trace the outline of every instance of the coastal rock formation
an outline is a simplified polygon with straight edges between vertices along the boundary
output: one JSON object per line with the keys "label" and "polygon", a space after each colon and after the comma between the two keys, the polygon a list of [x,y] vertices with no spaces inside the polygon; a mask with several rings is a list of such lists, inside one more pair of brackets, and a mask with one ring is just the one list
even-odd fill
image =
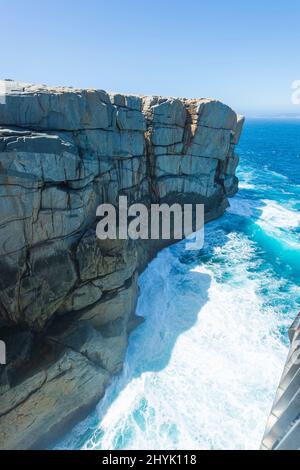
{"label": "coastal rock formation", "polygon": [[101,90],[87,90],[16,84],[0,106],[0,180],[1,202],[0,227],[0,338],[5,341],[7,349],[7,366],[0,366],[0,448],[21,449],[44,447],[92,409],[102,396],[111,376],[121,370],[129,332],[139,323],[135,313],[138,274],[161,246],[160,242],[124,240],[98,240],[95,231],[97,205],[105,202],[116,204],[120,195],[127,195],[129,203],[142,202],[147,205],[155,202],[204,203],[206,221],[222,215],[228,204],[227,197],[237,192],[238,182],[235,171],[239,161],[234,149],[240,137],[243,121],[232,109],[218,101],[209,99],[182,99],[109,94]]}

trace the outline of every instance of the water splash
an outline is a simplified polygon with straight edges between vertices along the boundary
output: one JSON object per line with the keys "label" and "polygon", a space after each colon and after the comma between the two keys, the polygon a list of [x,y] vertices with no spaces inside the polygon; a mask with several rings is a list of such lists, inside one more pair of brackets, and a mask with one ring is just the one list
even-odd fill
{"label": "water splash", "polygon": [[[293,149],[287,151],[286,130],[273,132],[261,122],[245,135],[241,151],[242,157],[240,194],[231,201],[231,207],[223,218],[209,224],[206,229],[206,242],[202,251],[186,252],[184,241],[161,252],[140,278],[140,295],[136,312],[145,318],[145,322],[131,334],[124,369],[113,381],[95,412],[79,425],[59,444],[58,448],[115,449],[258,449],[288,350],[287,330],[300,306],[299,194],[298,173],[293,166]],[[280,153],[273,150],[275,136],[291,158],[283,166],[278,159]],[[270,170],[270,154],[277,156],[275,168]],[[263,151],[257,147],[257,136],[265,143]]]}

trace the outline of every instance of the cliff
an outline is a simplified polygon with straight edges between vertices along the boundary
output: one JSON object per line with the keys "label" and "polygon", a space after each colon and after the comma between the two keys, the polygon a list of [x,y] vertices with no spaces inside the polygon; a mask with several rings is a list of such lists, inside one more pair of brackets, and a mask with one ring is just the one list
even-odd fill
{"label": "cliff", "polygon": [[18,84],[6,97],[6,102],[0,105],[0,171],[1,185],[0,242],[0,338],[6,342],[8,363],[0,369],[0,447],[22,449],[43,447],[90,411],[102,396],[111,376],[121,370],[129,332],[136,324],[137,275],[161,246],[160,242],[123,240],[101,241],[95,237],[96,206],[104,202],[117,203],[118,195],[127,195],[130,202],[182,202],[204,203],[206,221],[222,215],[228,204],[227,197],[237,192],[238,182],[234,172],[239,162],[234,150],[242,129],[243,119],[227,106],[215,100],[199,98],[195,100],[110,94],[100,90],[85,90]]}

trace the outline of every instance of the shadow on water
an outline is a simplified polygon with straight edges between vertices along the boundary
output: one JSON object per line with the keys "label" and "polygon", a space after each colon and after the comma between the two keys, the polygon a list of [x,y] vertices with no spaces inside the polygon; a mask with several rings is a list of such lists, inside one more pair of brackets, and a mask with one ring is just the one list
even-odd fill
{"label": "shadow on water", "polygon": [[[159,372],[166,368],[169,363],[175,345],[179,337],[194,326],[203,308],[209,299],[209,290],[211,283],[211,276],[204,272],[199,272],[195,268],[200,265],[204,266],[211,263],[217,265],[222,262],[221,256],[217,254],[219,248],[225,246],[233,232],[252,240],[260,256],[261,266],[255,265],[253,275],[255,277],[259,269],[266,270],[270,266],[281,277],[291,278],[292,273],[297,279],[299,264],[295,258],[295,252],[289,253],[286,245],[278,239],[277,234],[267,233],[258,223],[267,204],[261,199],[262,195],[247,189],[242,189],[236,197],[231,200],[231,207],[227,213],[217,221],[209,223],[206,228],[206,244],[201,251],[188,251],[184,249],[184,241],[161,251],[140,277],[141,292],[138,300],[137,313],[146,319],[130,336],[128,348],[124,363],[124,369],[111,383],[97,408],[86,420],[79,424],[58,448],[80,448],[88,442],[101,446],[101,440],[105,433],[101,425],[111,406],[130,383],[148,372]],[[216,281],[227,282],[226,275],[230,276],[231,264],[236,263],[237,259],[230,259],[227,253],[226,261],[228,270],[220,270],[220,279],[216,273]],[[123,443],[116,443],[116,448],[122,448]]]}
{"label": "shadow on water", "polygon": [[[235,258],[228,252],[223,255],[219,252],[233,233],[238,237],[247,237],[255,246],[255,263],[246,265],[249,276],[257,276],[260,269],[267,276],[269,268],[280,279],[284,277],[290,281],[285,283],[286,290],[299,281],[300,255],[293,249],[289,250],[288,240],[284,231],[275,233],[270,230],[264,230],[260,223],[267,205],[265,200],[275,201],[284,206],[293,201],[294,210],[299,210],[300,184],[298,166],[294,163],[299,160],[299,123],[294,132],[290,124],[280,125],[276,122],[248,121],[245,127],[238,151],[241,158],[240,175],[244,186],[236,197],[231,200],[231,208],[220,220],[208,224],[205,238],[209,241],[202,251],[188,252],[183,249],[183,242],[166,249],[159,253],[140,278],[141,293],[138,300],[137,314],[145,317],[145,322],[131,333],[123,371],[115,378],[95,411],[72,431],[72,435],[67,436],[61,447],[66,448],[80,448],[89,441],[100,445],[105,432],[101,424],[113,403],[132,382],[148,372],[159,372],[168,366],[175,345],[179,338],[195,324],[209,298],[211,278],[208,274],[194,270],[197,265],[215,265],[214,273],[217,282],[226,283],[235,264],[243,263],[242,253],[235,253]],[[217,269],[222,263],[226,263],[226,269]],[[296,227],[293,232],[297,237],[300,227]],[[121,443],[115,442],[116,448],[122,448]]]}
{"label": "shadow on water", "polygon": [[[192,328],[201,314],[201,310],[209,299],[208,292],[211,282],[210,275],[194,271],[191,265],[184,263],[177,250],[172,247],[167,253],[161,253],[154,262],[157,266],[155,280],[151,271],[145,272],[141,279],[142,294],[139,299],[136,313],[146,314],[145,322],[132,336],[132,346],[128,353],[136,355],[136,367],[133,376],[135,378],[148,371],[157,372],[164,369],[168,364],[175,344],[180,335]],[[173,265],[169,273],[158,274],[166,261]],[[143,352],[138,348],[139,344],[143,344]],[[146,286],[146,294],[142,293]],[[147,306],[150,301],[151,307]],[[147,339],[150,335],[151,340]]]}
{"label": "shadow on water", "polygon": [[144,322],[131,333],[122,372],[113,379],[104,396],[94,412],[84,421],[75,427],[72,431],[57,448],[80,448],[89,440],[99,443],[104,432],[101,428],[101,423],[112,404],[131,381],[138,379],[143,374],[149,372],[158,372],[166,368],[170,360],[175,345],[179,337],[194,326],[202,309],[209,299],[208,293],[211,283],[211,278],[208,274],[195,271],[189,260],[185,256],[186,251],[184,247],[185,240],[161,251],[140,277],[140,294],[137,307],[137,315],[144,316]]}

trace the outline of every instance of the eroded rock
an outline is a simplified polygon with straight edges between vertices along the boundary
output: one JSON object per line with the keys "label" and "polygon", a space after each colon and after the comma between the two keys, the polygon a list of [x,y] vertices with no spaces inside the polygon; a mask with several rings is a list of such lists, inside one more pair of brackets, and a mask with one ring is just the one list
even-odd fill
{"label": "eroded rock", "polygon": [[232,109],[216,100],[201,99],[197,100],[112,94],[99,90],[86,90],[17,84],[0,107],[0,336],[8,335],[8,364],[0,369],[0,448],[20,449],[44,447],[87,413],[100,399],[111,376],[121,369],[125,353],[128,333],[138,322],[135,316],[138,273],[166,242],[119,240],[99,241],[96,236],[96,207],[103,202],[117,203],[119,195],[127,195],[130,202],[204,203],[206,221],[222,215],[228,204],[227,196],[236,193],[238,182],[235,173],[238,161],[234,148],[240,137],[243,121]]}

